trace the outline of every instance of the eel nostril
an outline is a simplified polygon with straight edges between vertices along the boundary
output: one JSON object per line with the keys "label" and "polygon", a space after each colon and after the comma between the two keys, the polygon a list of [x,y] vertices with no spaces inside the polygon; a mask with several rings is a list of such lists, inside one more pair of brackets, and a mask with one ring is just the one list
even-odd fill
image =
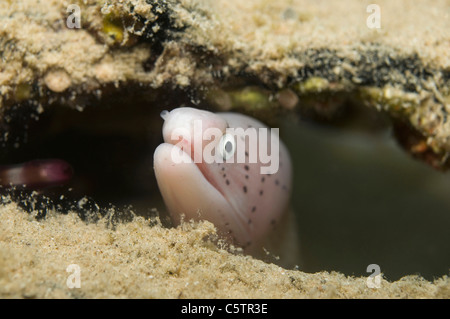
{"label": "eel nostril", "polygon": [[163,120],[167,120],[166,119],[169,113],[169,111],[165,110],[163,110],[160,114],[160,115]]}

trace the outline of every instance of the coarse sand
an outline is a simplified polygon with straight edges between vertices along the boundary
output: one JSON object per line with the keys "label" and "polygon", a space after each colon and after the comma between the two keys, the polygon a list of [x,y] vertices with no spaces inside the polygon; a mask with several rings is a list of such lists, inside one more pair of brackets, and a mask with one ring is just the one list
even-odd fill
{"label": "coarse sand", "polygon": [[[212,223],[186,224],[175,229],[168,229],[139,217],[130,223],[120,224],[113,230],[107,227],[106,219],[93,225],[84,223],[74,214],[63,215],[55,214],[39,222],[12,203],[0,207],[0,296],[4,298],[446,298],[450,297],[449,280],[447,276],[430,282],[416,276],[408,276],[392,283],[382,279],[380,288],[367,288],[367,278],[348,277],[336,272],[322,272],[310,274],[295,270],[288,270],[245,256],[234,255],[218,248],[207,240],[215,231]],[[74,270],[68,267],[73,264],[80,266],[80,288],[69,288]]]}

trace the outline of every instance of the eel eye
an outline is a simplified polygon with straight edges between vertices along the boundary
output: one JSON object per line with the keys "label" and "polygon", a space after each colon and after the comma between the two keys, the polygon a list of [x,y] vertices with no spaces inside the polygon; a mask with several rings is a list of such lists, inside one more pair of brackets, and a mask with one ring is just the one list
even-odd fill
{"label": "eel eye", "polygon": [[225,160],[229,159],[230,157],[234,155],[236,148],[236,143],[234,137],[230,134],[224,134],[221,138],[220,142],[219,143],[218,148],[220,156]]}

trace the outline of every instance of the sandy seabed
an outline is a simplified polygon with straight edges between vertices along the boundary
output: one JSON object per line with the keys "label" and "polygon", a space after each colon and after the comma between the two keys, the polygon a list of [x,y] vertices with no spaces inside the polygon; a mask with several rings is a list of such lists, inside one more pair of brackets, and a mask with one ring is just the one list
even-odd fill
{"label": "sandy seabed", "polygon": [[[140,217],[131,222],[118,225],[113,231],[105,220],[94,224],[86,224],[74,214],[63,215],[51,214],[43,221],[39,222],[12,203],[0,207],[0,294],[1,298],[450,298],[450,279],[446,276],[431,282],[416,276],[408,276],[394,282],[389,282],[383,279],[379,288],[367,288],[367,278],[348,277],[336,272],[305,273],[297,270],[288,270],[245,256],[235,255],[218,248],[207,239],[216,234],[213,225],[207,222],[196,224],[187,223],[175,229],[168,229]],[[79,272],[80,288],[69,288],[76,283],[77,268]]]}

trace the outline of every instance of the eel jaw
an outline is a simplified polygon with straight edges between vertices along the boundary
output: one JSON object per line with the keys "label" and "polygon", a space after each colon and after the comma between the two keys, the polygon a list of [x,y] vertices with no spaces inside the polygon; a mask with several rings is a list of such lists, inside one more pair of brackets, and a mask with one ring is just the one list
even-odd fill
{"label": "eel jaw", "polygon": [[251,240],[250,235],[238,217],[235,211],[224,197],[205,177],[199,168],[188,154],[184,152],[181,153],[182,162],[175,162],[172,156],[173,152],[180,152],[180,147],[167,143],[163,143],[156,148],[154,155],[154,169],[160,191],[173,221],[176,225],[180,224],[183,215],[186,220],[207,220],[213,223],[217,227],[219,235],[226,238],[230,241],[236,241],[239,243],[245,243]]}

